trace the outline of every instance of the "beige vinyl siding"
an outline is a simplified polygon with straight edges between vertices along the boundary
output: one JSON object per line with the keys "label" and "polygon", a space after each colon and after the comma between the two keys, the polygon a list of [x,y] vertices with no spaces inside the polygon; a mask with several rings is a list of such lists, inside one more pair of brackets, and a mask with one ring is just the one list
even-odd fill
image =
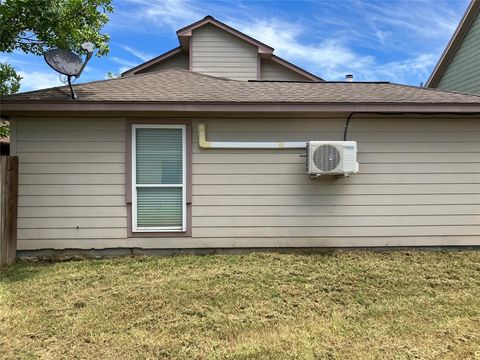
{"label": "beige vinyl siding", "polygon": [[55,239],[63,243],[62,247],[78,248],[77,239],[94,238],[124,239],[126,235],[125,180],[125,119],[76,118],[21,118],[16,121],[16,151],[19,158],[19,208],[18,231],[19,247],[25,241],[36,241],[41,246],[43,239]]}
{"label": "beige vinyl siding", "polygon": [[478,13],[476,18],[450,63],[441,78],[437,87],[441,89],[455,91],[465,92],[475,94],[480,94],[480,16]]}
{"label": "beige vinyl siding", "polygon": [[[311,180],[304,173],[304,159],[301,150],[269,150],[201,149],[194,147],[193,164],[193,233],[195,237],[234,238],[236,246],[256,245],[246,239],[261,239],[260,244],[289,244],[284,246],[308,246],[332,244],[337,238],[339,247],[347,239],[358,246],[425,244],[454,244],[480,242],[480,125],[477,118],[428,117],[420,118],[364,117],[351,120],[348,138],[359,142],[360,174],[341,179],[327,177]],[[317,119],[211,120],[207,122],[207,136],[210,141],[281,141],[342,140],[345,118]]]}
{"label": "beige vinyl siding", "polygon": [[211,25],[206,25],[193,31],[191,42],[192,71],[194,71],[216,76],[225,77],[238,80],[253,80],[257,79],[257,71],[258,67],[257,58],[257,47],[254,46],[226,32]]}
{"label": "beige vinyl siding", "polygon": [[[202,149],[198,148],[197,119],[193,125],[192,238],[126,238],[126,222],[124,161],[125,135],[116,137],[114,133],[125,131],[124,119],[41,120],[17,120],[18,152],[21,164],[19,210],[19,249],[54,248],[76,248],[143,247],[147,248],[256,247],[273,246],[277,247],[348,246],[480,245],[480,118],[476,116],[363,116],[352,117],[347,138],[358,141],[360,172],[347,178],[324,177],[312,180],[304,174],[304,160],[301,149]],[[208,139],[214,141],[286,141],[339,140],[343,137],[344,117],[323,118],[233,119],[205,119]],[[58,138],[60,145],[67,128],[80,132],[74,152],[62,145],[55,151],[50,150],[53,141],[37,143],[42,135]],[[121,152],[80,145],[101,142],[101,130],[112,129],[112,138],[123,145]],[[92,129],[92,141],[83,133],[88,128]],[[96,164],[108,165],[100,174]],[[62,166],[58,153],[66,155]]]}
{"label": "beige vinyl siding", "polygon": [[260,79],[263,80],[291,81],[311,81],[311,79],[303,76],[296,72],[291,70],[284,66],[278,63],[271,60],[266,59],[262,59],[261,62],[260,75]]}
{"label": "beige vinyl siding", "polygon": [[188,70],[189,68],[189,59],[188,54],[183,51],[166,59],[158,63],[152,65],[137,72],[139,74],[176,68]]}

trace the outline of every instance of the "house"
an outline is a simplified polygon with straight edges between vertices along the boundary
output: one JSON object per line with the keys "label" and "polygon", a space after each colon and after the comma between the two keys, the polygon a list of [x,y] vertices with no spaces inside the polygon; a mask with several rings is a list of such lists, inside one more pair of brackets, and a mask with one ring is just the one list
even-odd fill
{"label": "house", "polygon": [[436,88],[444,90],[456,91],[480,95],[480,0],[472,0],[452,37],[434,69],[426,84],[427,88]]}
{"label": "house", "polygon": [[[180,47],[126,72],[121,78],[74,85],[79,99],[72,100],[67,86],[23,93],[1,98],[1,114],[11,121],[11,152],[19,158],[18,250],[139,248],[148,249],[296,247],[470,246],[480,244],[480,98],[476,96],[382,82],[328,82],[275,56],[272,48],[229,27],[210,16],[179,31]],[[346,139],[357,141],[360,171],[348,177],[323,176],[311,179],[305,172],[305,143],[311,140],[337,141]]]}

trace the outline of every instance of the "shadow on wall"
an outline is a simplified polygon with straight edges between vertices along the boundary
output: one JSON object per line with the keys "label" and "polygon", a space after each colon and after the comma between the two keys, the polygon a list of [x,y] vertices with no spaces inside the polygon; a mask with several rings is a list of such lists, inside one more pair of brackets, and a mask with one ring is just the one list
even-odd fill
{"label": "shadow on wall", "polygon": [[9,140],[4,139],[0,139],[0,155],[10,155],[10,147]]}

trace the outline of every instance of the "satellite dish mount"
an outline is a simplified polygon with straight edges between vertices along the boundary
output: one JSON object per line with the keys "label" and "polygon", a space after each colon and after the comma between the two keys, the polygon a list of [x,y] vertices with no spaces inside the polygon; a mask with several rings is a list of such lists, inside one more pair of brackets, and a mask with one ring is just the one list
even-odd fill
{"label": "satellite dish mount", "polygon": [[76,54],[70,51],[62,49],[52,49],[44,53],[44,59],[50,67],[61,74],[67,76],[67,80],[70,90],[72,99],[76,99],[78,98],[72,86],[72,77],[79,78],[84,69],[91,58],[93,54],[93,43],[87,42],[81,45],[82,49],[87,50],[87,55],[85,61],[84,61]]}

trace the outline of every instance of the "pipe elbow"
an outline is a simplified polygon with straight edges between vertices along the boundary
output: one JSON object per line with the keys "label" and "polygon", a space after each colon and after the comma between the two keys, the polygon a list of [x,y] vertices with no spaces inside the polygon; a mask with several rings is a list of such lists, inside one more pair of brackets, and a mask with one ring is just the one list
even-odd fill
{"label": "pipe elbow", "polygon": [[202,123],[198,125],[198,129],[199,143],[200,148],[211,148],[211,144],[210,142],[206,140],[206,129],[205,124]]}

